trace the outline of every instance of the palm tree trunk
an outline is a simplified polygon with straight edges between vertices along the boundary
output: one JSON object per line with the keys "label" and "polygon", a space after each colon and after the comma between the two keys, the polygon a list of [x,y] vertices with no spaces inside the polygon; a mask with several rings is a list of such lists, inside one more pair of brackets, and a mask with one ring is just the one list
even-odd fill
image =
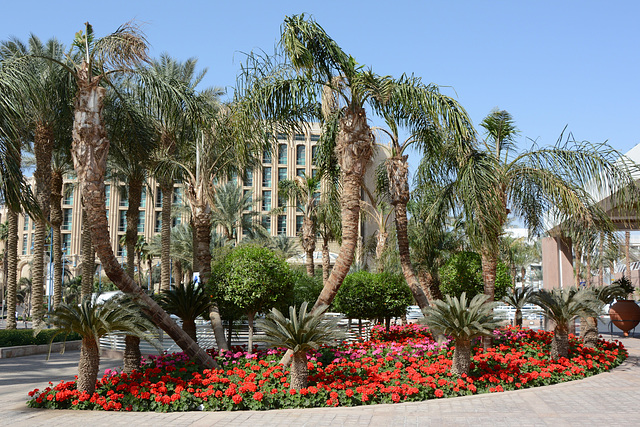
{"label": "palm tree trunk", "polygon": [[125,338],[125,348],[123,358],[123,367],[125,373],[130,374],[134,370],[139,370],[141,363],[140,338],[136,336],[126,335]]}
{"label": "palm tree trunk", "polygon": [[301,351],[293,353],[292,358],[291,374],[290,383],[290,389],[300,390],[307,387],[308,383],[308,364],[306,352]]}
{"label": "palm tree trunk", "polygon": [[16,317],[17,291],[17,270],[18,230],[18,213],[8,208],[7,215],[8,226],[7,247],[6,255],[7,259],[7,303],[8,307],[7,312],[6,329],[17,329]]}
{"label": "palm tree trunk", "polygon": [[[493,302],[495,299],[495,285],[497,266],[497,255],[489,249],[484,249],[482,253],[482,271],[484,287],[484,292],[488,297],[487,302]],[[483,339],[483,346],[485,350],[491,346],[492,338],[486,335]]]}
{"label": "palm tree trunk", "polygon": [[581,258],[582,254],[581,249],[577,244],[574,248],[575,258],[575,265],[574,269],[575,279],[575,284],[576,288],[579,288],[581,279],[580,277],[581,275]]}
{"label": "palm tree trunk", "polygon": [[551,349],[551,357],[556,360],[562,357],[567,357],[568,355],[569,342],[568,341],[568,329],[566,326],[556,325],[554,332],[554,336],[552,340]]}
{"label": "palm tree trunk", "polygon": [[54,270],[53,273],[53,309],[57,308],[62,301],[62,287],[63,283],[62,276],[62,269],[63,265],[62,258],[62,250],[61,227],[63,218],[61,205],[63,185],[63,173],[57,170],[52,172],[51,177],[50,212],[50,219],[52,230],[52,249]]}
{"label": "palm tree trunk", "polygon": [[327,282],[331,271],[329,245],[329,239],[325,237],[323,238],[322,253],[322,261],[323,283],[323,287]]}
{"label": "palm tree trunk", "polygon": [[98,345],[93,336],[87,336],[82,339],[80,359],[79,361],[78,368],[77,389],[81,392],[85,392],[90,395],[94,394],[99,367],[100,358]]}
{"label": "palm tree trunk", "polygon": [[81,294],[81,301],[85,301],[86,298],[91,298],[93,291],[93,272],[95,261],[95,254],[92,242],[92,230],[88,214],[86,204],[82,212],[82,226],[81,245],[82,267]]}
{"label": "palm tree trunk", "polygon": [[248,352],[249,354],[253,353],[253,344],[254,326],[254,322],[255,312],[251,311],[247,313],[248,321]]}
{"label": "palm tree trunk", "polygon": [[138,237],[138,226],[142,189],[143,184],[141,180],[131,177],[130,176],[128,184],[128,207],[126,216],[127,220],[127,224],[125,237],[127,256],[126,272],[131,278],[135,280],[135,248]]}
{"label": "palm tree trunk", "polygon": [[313,220],[305,215],[303,219],[301,243],[306,255],[306,270],[308,276],[313,277],[315,273],[315,266],[313,256],[315,250],[316,244],[316,237],[315,224]]}
{"label": "palm tree trunk", "polygon": [[171,213],[173,197],[173,183],[171,180],[163,179],[160,184],[162,197],[161,228],[161,280],[160,291],[166,291],[170,290],[170,277],[171,273],[170,266],[171,227]]}
{"label": "palm tree trunk", "polygon": [[428,300],[420,285],[412,266],[409,247],[407,210],[406,207],[410,197],[408,181],[408,170],[407,155],[402,156],[397,155],[387,160],[386,164],[389,181],[389,189],[391,197],[391,203],[394,207],[397,238],[398,242],[398,250],[403,273],[415,300],[421,309],[424,310],[429,306]]}
{"label": "palm tree trunk", "polygon": [[176,287],[182,286],[183,284],[183,280],[184,272],[183,274],[182,264],[180,260],[174,259],[173,262],[173,266],[175,273],[174,272]]}
{"label": "palm tree trunk", "polygon": [[[216,367],[216,362],[187,335],[153,299],[148,296],[132,279],[125,274],[113,253],[109,233],[107,218],[104,214],[105,210],[105,187],[104,178],[106,170],[106,161],[109,145],[102,117],[103,98],[106,90],[98,86],[98,80],[89,80],[88,66],[84,62],[79,72],[78,91],[75,103],[75,112],[72,150],[74,165],[84,200],[94,243],[105,273],[119,289],[140,301],[155,324],[166,332],[187,355],[203,367],[210,368]],[[170,200],[164,201],[169,204]]]}
{"label": "palm tree trunk", "polygon": [[522,311],[520,308],[516,308],[515,317],[515,325],[518,327],[522,327],[523,319]]}
{"label": "palm tree trunk", "polygon": [[362,181],[373,152],[373,137],[363,108],[355,106],[347,111],[346,115],[340,122],[340,129],[337,139],[336,152],[341,169],[343,189],[341,197],[342,219],[342,243],[335,264],[327,281],[314,306],[313,311],[332,303],[344,279],[348,273],[354,258],[355,250],[358,242],[360,210],[360,190]]}
{"label": "palm tree trunk", "polygon": [[44,294],[45,278],[44,259],[50,201],[51,161],[54,138],[52,126],[37,122],[34,135],[34,148],[36,163],[34,174],[36,190],[36,199],[41,210],[43,216],[34,218],[36,228],[35,229],[33,248],[32,279],[33,305],[33,324],[36,329],[44,326]]}
{"label": "palm tree trunk", "polygon": [[587,256],[587,260],[586,269],[587,270],[586,275],[586,279],[587,287],[591,287],[592,285],[592,270],[591,253],[589,252]]}
{"label": "palm tree trunk", "polygon": [[426,295],[430,303],[433,303],[434,300],[442,300],[443,296],[441,291],[439,281],[435,275],[425,270],[418,270],[418,277],[420,285],[423,291]]}
{"label": "palm tree trunk", "polygon": [[[204,286],[208,283],[211,272],[211,254],[210,250],[211,234],[211,210],[208,203],[197,203],[195,199],[189,199],[192,206],[192,216],[196,239],[194,243],[194,257],[198,266],[201,282]],[[217,304],[211,303],[209,314],[217,344],[219,350],[229,350],[224,333],[224,329]]]}
{"label": "palm tree trunk", "polygon": [[580,324],[580,328],[584,347],[593,348],[596,346],[598,339],[597,318],[593,317],[587,318],[581,318]]}
{"label": "palm tree trunk", "polygon": [[451,372],[457,375],[468,375],[470,367],[471,355],[471,344],[470,340],[460,339],[455,340],[455,346],[452,363]]}
{"label": "palm tree trunk", "polygon": [[600,262],[599,271],[598,284],[601,288],[604,284],[604,255],[605,257],[604,250],[604,233],[601,233],[600,237],[599,248],[599,254]]}
{"label": "palm tree trunk", "polygon": [[376,269],[378,273],[384,272],[384,263],[382,262],[382,258],[386,245],[389,233],[378,230],[376,237],[377,242],[376,247]]}

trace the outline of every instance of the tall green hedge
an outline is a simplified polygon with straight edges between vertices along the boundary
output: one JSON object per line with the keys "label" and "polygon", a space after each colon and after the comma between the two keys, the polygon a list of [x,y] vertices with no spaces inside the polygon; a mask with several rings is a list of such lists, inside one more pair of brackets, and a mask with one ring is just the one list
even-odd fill
{"label": "tall green hedge", "polygon": [[[32,329],[21,329],[9,330],[5,329],[0,331],[0,347],[7,347],[27,345],[36,345],[47,344],[51,341],[51,337],[59,331],[56,329],[45,329],[41,331],[34,337]],[[81,338],[77,333],[71,333],[66,339],[67,341],[76,340],[80,340]],[[54,338],[54,342],[60,342],[65,340],[65,334],[60,334]]]}

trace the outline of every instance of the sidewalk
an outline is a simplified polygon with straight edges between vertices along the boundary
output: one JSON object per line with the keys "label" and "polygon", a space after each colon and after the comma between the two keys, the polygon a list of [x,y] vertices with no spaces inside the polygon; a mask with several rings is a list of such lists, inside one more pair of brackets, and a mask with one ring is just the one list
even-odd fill
{"label": "sidewalk", "polygon": [[[79,353],[53,354],[48,362],[43,355],[0,360],[0,425],[23,426],[81,425],[102,426],[148,426],[167,425],[190,426],[232,425],[273,426],[289,425],[296,426],[435,426],[451,425],[496,426],[588,426],[592,425],[625,426],[640,424],[640,338],[619,338],[631,354],[625,363],[612,371],[582,380],[544,387],[499,393],[390,405],[379,405],[345,408],[327,408],[259,411],[167,413],[114,413],[110,412],[30,409],[26,407],[27,393],[34,388],[44,388],[48,381],[56,382],[72,379],[76,372]],[[122,365],[120,360],[102,359],[101,370]]]}

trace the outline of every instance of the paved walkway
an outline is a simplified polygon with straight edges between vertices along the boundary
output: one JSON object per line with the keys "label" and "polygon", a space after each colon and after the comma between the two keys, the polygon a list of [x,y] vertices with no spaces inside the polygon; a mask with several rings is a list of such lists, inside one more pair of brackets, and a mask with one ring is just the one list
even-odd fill
{"label": "paved walkway", "polygon": [[[577,381],[551,386],[500,393],[434,400],[424,402],[344,408],[328,408],[260,411],[167,413],[114,413],[98,411],[43,410],[26,408],[27,391],[46,386],[48,381],[57,382],[73,378],[77,368],[78,352],[54,354],[48,362],[43,355],[0,360],[0,425],[15,426],[137,426],[175,425],[180,426],[282,426],[449,426],[453,425],[494,426],[625,426],[640,425],[640,338],[620,338],[629,351],[630,357],[624,364],[610,372]],[[112,368],[121,364],[119,360],[103,359],[101,369]]]}

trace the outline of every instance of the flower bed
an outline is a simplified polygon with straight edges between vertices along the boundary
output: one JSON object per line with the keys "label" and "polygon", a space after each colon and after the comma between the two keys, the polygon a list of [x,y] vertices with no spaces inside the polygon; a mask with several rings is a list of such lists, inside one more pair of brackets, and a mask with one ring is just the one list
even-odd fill
{"label": "flower bed", "polygon": [[474,348],[470,375],[459,377],[450,374],[452,348],[447,341],[439,344],[433,340],[426,327],[414,325],[393,328],[388,334],[381,329],[374,329],[372,341],[343,345],[336,349],[324,349],[309,357],[309,386],[299,391],[289,390],[288,369],[277,363],[283,352],[276,350],[260,351],[252,355],[238,352],[216,357],[221,369],[200,371],[183,353],[166,355],[145,361],[140,371],[129,375],[108,370],[98,382],[94,395],[78,392],[75,381],[63,382],[30,392],[29,407],[142,411],[166,411],[298,408],[325,406],[346,406],[413,401],[517,389],[552,384],[590,376],[613,368],[625,360],[627,353],[621,343],[600,340],[597,349],[583,348],[581,342],[570,334],[569,359],[549,360],[549,351],[552,333],[510,327],[495,332],[495,345],[486,352],[480,347]]}

